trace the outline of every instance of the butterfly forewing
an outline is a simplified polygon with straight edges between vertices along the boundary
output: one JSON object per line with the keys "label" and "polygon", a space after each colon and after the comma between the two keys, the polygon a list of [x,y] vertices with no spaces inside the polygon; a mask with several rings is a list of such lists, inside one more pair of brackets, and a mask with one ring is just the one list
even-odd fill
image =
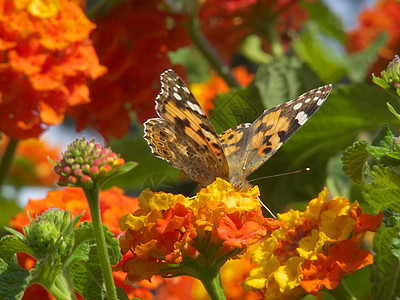
{"label": "butterfly forewing", "polygon": [[243,164],[244,176],[246,177],[257,169],[277,151],[283,143],[284,143],[313,115],[324,102],[328,96],[331,90],[331,85],[325,85],[305,93],[295,99],[267,110],[257,119],[252,124],[245,152],[244,150]]}
{"label": "butterfly forewing", "polygon": [[145,124],[145,137],[153,151],[156,155],[170,162],[173,166],[184,170],[187,175],[195,181],[204,186],[208,185],[214,181],[216,177],[220,177],[229,180],[229,170],[227,162],[219,140],[208,118],[199,104],[190,91],[179,76],[171,70],[167,70],[161,76],[161,91],[156,100],[156,110],[160,118],[150,119]]}

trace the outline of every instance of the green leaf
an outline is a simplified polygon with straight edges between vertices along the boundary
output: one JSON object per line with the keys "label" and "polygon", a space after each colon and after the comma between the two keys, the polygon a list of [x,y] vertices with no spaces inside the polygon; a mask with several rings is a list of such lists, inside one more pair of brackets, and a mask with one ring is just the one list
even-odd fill
{"label": "green leaf", "polygon": [[[400,235],[400,213],[396,212],[389,208],[390,209],[385,209],[383,212],[385,217],[383,219],[383,223],[384,221],[386,227],[392,227],[397,229],[397,237],[399,237]],[[394,256],[396,256],[399,261],[400,261],[400,239],[398,238],[394,238],[391,242],[391,251]]]}
{"label": "green leaf", "polygon": [[214,102],[215,108],[210,113],[210,120],[217,133],[221,133],[227,129],[242,123],[254,121],[261,113],[264,108],[257,92],[253,85],[247,88],[234,88],[229,92],[224,94],[218,95]]}
{"label": "green leaf", "polygon": [[398,112],[393,108],[394,107],[390,105],[388,101],[386,104],[387,104],[389,110],[396,118],[400,120],[400,114],[396,113]]}
{"label": "green leaf", "polygon": [[17,264],[6,260],[0,259],[0,299],[7,300],[12,300],[21,299],[24,293],[24,291],[28,286],[29,272]]}
{"label": "green leaf", "polygon": [[[86,299],[106,299],[106,293],[104,287],[102,272],[99,260],[98,259],[97,248],[94,239],[92,223],[86,221],[81,223],[79,227],[75,231],[75,241],[85,247],[81,249],[83,255],[79,256],[71,262],[70,273],[76,290]],[[110,231],[108,231],[106,226],[102,226],[105,233],[106,242],[111,264],[115,265],[120,261],[122,257],[120,253],[119,242]]]}
{"label": "green leaf", "polygon": [[393,134],[389,128],[388,124],[384,124],[372,142],[372,145],[378,147],[385,148],[386,151],[391,151],[393,147],[393,140],[394,136]]}
{"label": "green leaf", "polygon": [[[130,300],[128,296],[127,296],[125,292],[120,286],[116,286],[117,296],[119,300]],[[133,298],[135,299],[131,299],[133,300],[137,299],[140,300],[139,298]]]}
{"label": "green leaf", "polygon": [[371,270],[371,276],[370,280],[372,284],[371,292],[374,299],[391,300],[391,299],[396,300],[400,298],[400,262],[391,252],[391,243],[393,239],[397,237],[398,232],[398,228],[386,227],[381,226],[378,230],[378,232],[374,237],[374,250],[376,254],[374,257],[374,264]]}
{"label": "green leaf", "polygon": [[311,20],[306,25],[302,34],[299,39],[298,39],[292,43],[293,48],[298,56],[309,65],[312,70],[325,82],[334,82],[346,74],[346,69],[344,63],[343,55],[336,51],[332,44],[334,41],[327,42],[326,37],[324,37],[318,23]]}
{"label": "green leaf", "polygon": [[370,67],[373,63],[381,46],[385,44],[385,35],[379,36],[367,49],[345,56],[339,50],[340,45],[334,43],[335,41],[328,41],[321,31],[321,24],[312,20],[307,23],[301,37],[292,43],[293,48],[301,59],[309,64],[309,65],[318,75],[322,79],[326,82],[333,82],[339,79],[346,73],[353,82],[360,82],[364,81]]}
{"label": "green leaf", "polygon": [[12,260],[17,252],[23,252],[27,253],[31,255],[34,255],[34,251],[29,247],[25,244],[25,242],[14,236],[8,235],[10,236],[4,236],[0,241],[0,258],[4,259],[5,260]]}
{"label": "green leaf", "polygon": [[343,167],[342,168],[343,172],[354,182],[361,185],[363,182],[364,172],[366,167],[366,163],[370,155],[369,154],[368,149],[369,145],[364,141],[359,141],[354,143],[351,147],[347,148],[343,153],[342,160]]}
{"label": "green leaf", "polygon": [[[270,108],[294,98],[307,91],[322,85],[324,84],[307,65],[301,62],[295,57],[280,57],[282,58],[276,59],[267,65],[260,66],[254,78],[253,83],[260,95],[264,108]],[[257,115],[252,121],[257,117]]]}
{"label": "green leaf", "polygon": [[298,3],[309,12],[309,19],[316,21],[321,31],[329,35],[334,37],[334,38],[342,43],[345,43],[346,35],[343,29],[342,23],[340,19],[326,6],[324,2],[320,1],[302,1]]}
{"label": "green leaf", "polygon": [[387,167],[378,166],[374,166],[373,170],[369,174],[372,181],[364,186],[362,193],[365,200],[377,211],[389,208],[396,211],[400,211],[400,175],[393,170]]}
{"label": "green leaf", "polygon": [[371,66],[376,60],[377,55],[380,48],[385,45],[387,39],[385,34],[381,34],[372,44],[370,44],[368,48],[352,54],[344,58],[344,64],[346,68],[348,76],[352,81],[356,82],[360,82],[364,81],[367,75],[369,76],[368,72]]}

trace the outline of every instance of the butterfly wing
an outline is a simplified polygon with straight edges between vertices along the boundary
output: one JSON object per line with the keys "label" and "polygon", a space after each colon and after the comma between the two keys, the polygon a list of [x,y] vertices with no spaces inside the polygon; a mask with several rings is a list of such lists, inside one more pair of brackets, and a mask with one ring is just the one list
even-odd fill
{"label": "butterfly wing", "polygon": [[211,123],[201,107],[181,78],[173,70],[167,70],[161,76],[161,91],[156,100],[156,111],[160,118],[149,119],[145,124],[145,137],[152,150],[155,155],[167,161],[173,166],[183,170],[189,177],[203,186],[210,184],[218,177],[229,180],[229,171],[228,164],[219,140]]}
{"label": "butterfly wing", "polygon": [[285,142],[311,117],[324,102],[328,96],[331,90],[331,85],[327,85],[314,89],[290,101],[264,111],[262,115],[258,118],[250,125],[234,127],[221,134],[220,137],[223,141],[223,148],[225,152],[231,172],[231,182],[235,185],[240,185],[246,183],[245,178],[257,169],[269,159],[281,146]]}

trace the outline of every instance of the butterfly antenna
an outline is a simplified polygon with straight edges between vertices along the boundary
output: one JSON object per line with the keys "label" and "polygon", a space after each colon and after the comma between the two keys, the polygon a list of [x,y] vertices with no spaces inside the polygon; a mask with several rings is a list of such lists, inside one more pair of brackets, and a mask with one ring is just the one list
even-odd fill
{"label": "butterfly antenna", "polygon": [[305,169],[289,172],[266,176],[250,180],[248,180],[248,182],[252,182],[263,179],[278,177],[283,176],[295,174],[300,173],[304,173],[310,171],[310,168],[305,168]]}
{"label": "butterfly antenna", "polygon": [[276,217],[268,207],[263,203],[259,197],[258,198],[259,202],[262,206],[262,208],[263,206],[265,210],[266,209],[275,220],[276,218]]}

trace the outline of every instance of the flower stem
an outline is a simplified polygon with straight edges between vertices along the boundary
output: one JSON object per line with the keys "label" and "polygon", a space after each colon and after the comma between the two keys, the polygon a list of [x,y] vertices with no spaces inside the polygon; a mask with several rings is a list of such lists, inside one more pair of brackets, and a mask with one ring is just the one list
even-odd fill
{"label": "flower stem", "polygon": [[0,196],[1,194],[2,188],[5,181],[8,175],[11,166],[13,161],[13,157],[19,141],[20,140],[16,139],[10,138],[8,142],[6,150],[1,160],[0,165]]}
{"label": "flower stem", "polygon": [[206,290],[211,300],[225,300],[226,298],[223,288],[219,273],[220,272],[214,272],[210,271],[212,272],[208,272],[199,278]]}
{"label": "flower stem", "polygon": [[109,256],[107,251],[105,238],[102,225],[100,213],[99,196],[99,188],[97,185],[90,189],[84,189],[85,195],[87,199],[89,205],[90,213],[92,218],[93,228],[95,239],[97,245],[98,253],[103,275],[106,289],[107,293],[107,300],[117,300],[116,290],[113,278]]}
{"label": "flower stem", "polygon": [[343,281],[343,279],[336,289],[332,290],[326,290],[325,288],[325,291],[331,295],[336,299],[345,300],[357,300],[357,299],[351,292],[347,287]]}
{"label": "flower stem", "polygon": [[225,64],[223,60],[201,31],[199,28],[199,22],[197,16],[192,15],[187,25],[187,29],[190,36],[193,42],[196,47],[208,61],[213,68],[224,80],[228,86],[233,87],[240,87],[240,85],[237,81],[232,75],[229,67]]}
{"label": "flower stem", "polygon": [[61,272],[56,278],[54,282],[51,287],[48,288],[48,291],[57,299],[64,300],[76,300],[76,296],[75,295],[73,286],[71,282],[69,282],[68,277],[64,276],[65,275]]}

